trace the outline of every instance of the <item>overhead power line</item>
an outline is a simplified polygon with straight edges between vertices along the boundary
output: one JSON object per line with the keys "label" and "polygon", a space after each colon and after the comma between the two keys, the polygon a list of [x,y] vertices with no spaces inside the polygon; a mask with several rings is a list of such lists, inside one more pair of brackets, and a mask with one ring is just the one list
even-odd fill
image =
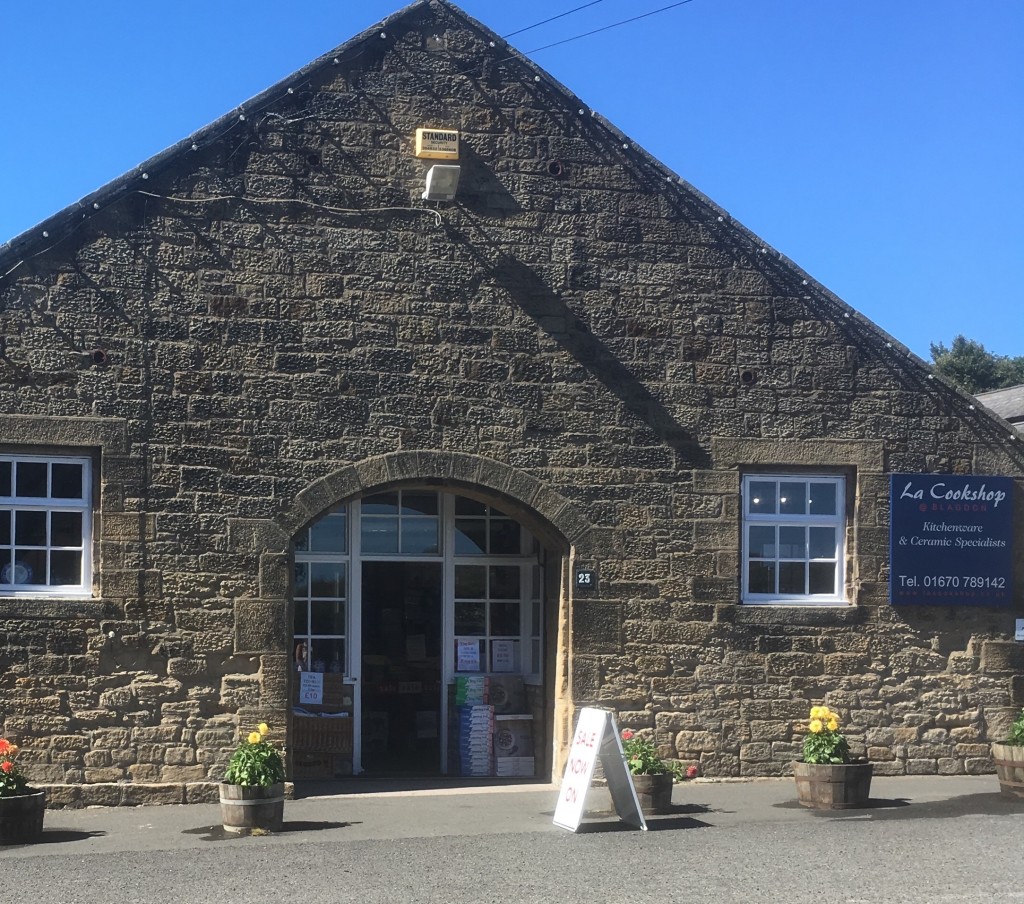
{"label": "overhead power line", "polygon": [[603,2],[603,0],[593,0],[589,2],[552,17],[501,36],[506,39],[549,23],[572,14],[588,7],[594,6],[598,3]]}
{"label": "overhead power line", "polygon": [[694,1],[692,0],[681,0],[668,6],[618,22],[549,44],[526,51],[527,55],[568,43],[627,24],[641,20],[657,14],[662,13]]}

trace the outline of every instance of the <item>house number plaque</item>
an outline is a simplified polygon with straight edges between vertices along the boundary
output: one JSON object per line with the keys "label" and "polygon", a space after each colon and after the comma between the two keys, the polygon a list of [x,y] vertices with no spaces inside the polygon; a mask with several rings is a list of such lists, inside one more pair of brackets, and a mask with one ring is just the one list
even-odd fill
{"label": "house number plaque", "polygon": [[598,575],[596,570],[578,568],[575,572],[575,585],[577,592],[596,592],[598,589]]}

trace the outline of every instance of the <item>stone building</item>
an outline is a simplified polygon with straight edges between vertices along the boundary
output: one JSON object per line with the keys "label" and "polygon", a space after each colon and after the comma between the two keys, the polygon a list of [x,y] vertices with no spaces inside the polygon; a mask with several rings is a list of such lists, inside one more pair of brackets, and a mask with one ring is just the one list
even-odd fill
{"label": "stone building", "polygon": [[1024,616],[1020,558],[997,591],[902,606],[889,601],[892,474],[1008,478],[1011,522],[1021,529],[1024,452],[1012,431],[650,156],[490,31],[443,0],[421,0],[0,249],[0,734],[23,745],[28,771],[57,804],[206,800],[237,739],[263,720],[289,748],[292,775],[459,772],[461,679],[490,675],[512,704],[539,777],[557,776],[578,706],[599,704],[708,776],[787,775],[809,704],[825,702],[841,711],[851,743],[884,774],[989,772],[988,745],[1024,701],[1024,649],[1013,641],[1014,618]]}

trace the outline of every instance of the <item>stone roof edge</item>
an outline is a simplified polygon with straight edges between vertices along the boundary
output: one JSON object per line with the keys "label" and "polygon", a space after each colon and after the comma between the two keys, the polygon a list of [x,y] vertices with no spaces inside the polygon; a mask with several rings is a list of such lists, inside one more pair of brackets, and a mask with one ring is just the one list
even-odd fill
{"label": "stone roof edge", "polygon": [[13,272],[24,260],[38,255],[61,243],[83,219],[106,206],[126,192],[140,188],[143,174],[153,172],[180,155],[208,146],[239,122],[239,116],[255,114],[281,98],[288,88],[297,87],[313,75],[367,43],[397,20],[438,0],[414,0],[405,7],[393,13],[247,100],[191,134],[147,159],[131,169],[0,245],[0,279]]}
{"label": "stone roof edge", "polygon": [[[278,99],[287,88],[299,85],[312,75],[376,37],[384,29],[425,6],[443,9],[459,18],[536,75],[558,93],[589,111],[591,120],[602,127],[640,162],[664,174],[665,182],[705,208],[714,221],[719,220],[747,243],[754,258],[762,257],[780,271],[779,276],[797,277],[806,289],[811,290],[840,313],[867,330],[883,348],[897,350],[908,363],[923,371],[927,379],[937,381],[964,403],[999,427],[1011,444],[1020,436],[1011,425],[942,375],[902,343],[841,299],[792,260],[768,244],[698,189],[623,133],[620,129],[583,101],[572,91],[490,29],[449,0],[414,0],[405,6],[241,104],[191,135],[145,161],[129,171],[0,246],[0,281],[29,258],[45,252],[63,241],[74,230],[76,214],[83,219],[135,186],[143,174],[198,146],[214,141],[237,122],[240,114],[256,112]],[[60,231],[59,237],[46,239],[41,233],[52,230]],[[38,250],[33,248],[47,241],[51,243]]]}

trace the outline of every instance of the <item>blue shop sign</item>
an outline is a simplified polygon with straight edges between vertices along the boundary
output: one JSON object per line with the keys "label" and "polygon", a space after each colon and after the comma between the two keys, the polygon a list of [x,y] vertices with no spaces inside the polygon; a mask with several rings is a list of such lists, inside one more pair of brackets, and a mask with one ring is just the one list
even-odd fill
{"label": "blue shop sign", "polygon": [[892,474],[890,485],[890,603],[898,604],[1011,606],[1013,597],[1013,480],[1007,477],[904,474]]}

